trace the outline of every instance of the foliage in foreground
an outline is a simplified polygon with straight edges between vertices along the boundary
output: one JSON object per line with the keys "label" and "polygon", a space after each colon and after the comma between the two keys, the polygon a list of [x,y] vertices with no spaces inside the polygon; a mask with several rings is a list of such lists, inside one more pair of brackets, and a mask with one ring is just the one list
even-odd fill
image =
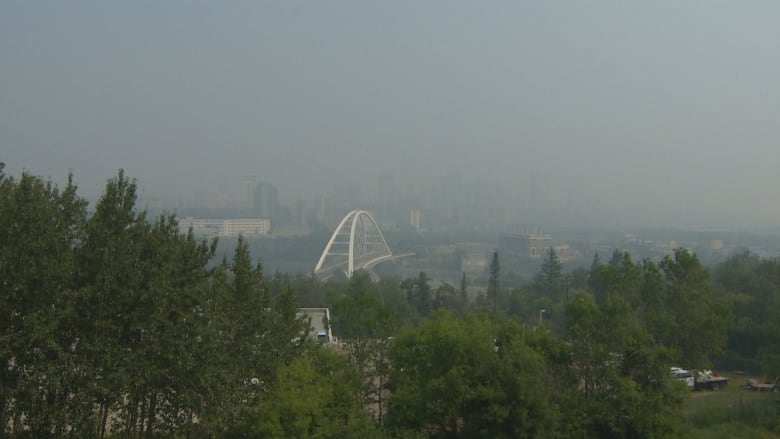
{"label": "foliage in foreground", "polygon": [[[572,288],[553,252],[548,254],[534,283],[509,294],[500,287],[497,256],[487,296],[469,305],[464,290],[445,284],[433,289],[425,272],[400,282],[372,284],[364,274],[327,286],[305,277],[299,283],[309,296],[322,295],[333,308],[333,330],[347,339],[339,354],[304,342],[307,325],[296,314],[296,295],[285,275],[275,274],[268,287],[260,266],[252,264],[247,244],[239,238],[232,259],[213,264],[215,245],[180,233],[174,216],[149,219],[135,208],[135,182],[118,173],[90,215],[71,181],[63,190],[34,176],[5,177],[0,163],[0,416],[1,434],[35,436],[131,437],[154,436],[309,437],[483,437],[650,438],[679,437],[687,433],[681,407],[687,391],[668,376],[668,365],[708,366],[713,354],[754,359],[767,370],[777,358],[780,263],[740,254],[715,270],[715,287],[696,257],[681,249],[658,263],[634,260],[618,251],[607,264],[595,263]],[[735,410],[711,409],[692,414],[688,420],[694,435],[718,425],[735,434],[778,431],[776,408],[746,406]]]}
{"label": "foliage in foreground", "polygon": [[347,365],[346,358],[326,348],[311,346],[309,350],[287,365],[281,366],[268,392],[259,392],[247,411],[244,421],[232,432],[231,437],[296,438],[367,438],[380,436],[379,430],[367,411],[363,410],[358,399],[353,396],[360,385],[359,376]]}
{"label": "foliage in foreground", "polygon": [[86,202],[76,195],[76,188],[69,182],[64,191],[25,173],[17,180],[3,176],[0,169],[0,425],[4,433],[40,436],[104,436],[111,433],[134,437],[158,433],[167,434],[193,432],[219,435],[238,423],[251,390],[245,384],[254,377],[270,383],[277,368],[301,354],[301,345],[290,341],[305,335],[305,324],[297,315],[293,293],[271,297],[264,283],[260,266],[253,267],[245,243],[239,241],[233,260],[207,269],[215,246],[180,233],[174,217],[162,217],[150,222],[135,208],[136,185],[121,172],[108,184],[92,215],[86,214]]}
{"label": "foliage in foreground", "polygon": [[573,327],[574,340],[565,342],[542,327],[524,327],[516,320],[497,320],[486,314],[471,315],[458,320],[446,311],[435,313],[417,329],[407,328],[393,342],[390,353],[393,370],[390,380],[392,393],[389,402],[388,425],[398,430],[429,434],[434,437],[601,437],[605,438],[644,437],[676,437],[683,423],[679,413],[684,389],[669,378],[665,358],[655,354],[646,336],[614,342],[614,336],[631,315],[608,316],[599,311],[591,299],[583,297],[572,320],[574,326],[603,328],[609,332],[597,337]]}

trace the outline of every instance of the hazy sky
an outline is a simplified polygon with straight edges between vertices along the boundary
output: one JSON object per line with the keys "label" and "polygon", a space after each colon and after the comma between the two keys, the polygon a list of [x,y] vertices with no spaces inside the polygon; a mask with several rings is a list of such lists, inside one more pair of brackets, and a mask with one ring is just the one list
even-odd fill
{"label": "hazy sky", "polygon": [[496,180],[523,191],[532,172],[544,174],[609,208],[628,221],[670,225],[732,227],[777,225],[780,215],[780,1],[508,1],[148,1],[5,1],[0,2],[0,158],[14,175],[23,169],[59,180],[72,168],[84,194],[95,193],[120,166],[149,191],[174,195],[212,190],[227,177],[250,174],[277,184],[283,197],[312,194],[344,181],[374,189],[379,177],[404,171],[412,175],[439,175],[451,169]]}

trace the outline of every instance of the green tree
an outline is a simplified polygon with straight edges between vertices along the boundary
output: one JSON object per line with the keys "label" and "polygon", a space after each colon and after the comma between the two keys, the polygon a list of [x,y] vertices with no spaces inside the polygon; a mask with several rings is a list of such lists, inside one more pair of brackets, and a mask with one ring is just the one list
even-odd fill
{"label": "green tree", "polygon": [[636,307],[640,305],[640,291],[642,287],[642,269],[641,265],[634,263],[629,253],[616,251],[615,252],[609,264],[598,267],[599,277],[601,286],[600,293],[597,297],[600,301],[604,301],[608,297],[615,295],[621,296],[633,306]]}
{"label": "green tree", "polygon": [[97,433],[104,435],[107,429],[108,414],[113,412],[116,422],[115,429],[123,430],[129,435],[141,435],[148,427],[141,406],[148,402],[146,398],[147,381],[138,382],[137,377],[149,367],[140,347],[144,340],[147,318],[153,307],[147,286],[149,281],[144,270],[142,250],[150,231],[143,215],[135,210],[136,184],[120,171],[117,177],[109,181],[87,224],[87,237],[77,249],[80,267],[79,273],[82,289],[77,297],[77,319],[84,322],[81,331],[85,336],[81,347],[88,362],[87,374],[93,381],[92,392],[99,407],[100,419]]}
{"label": "green tree", "polygon": [[466,311],[468,306],[468,302],[466,297],[452,285],[446,282],[444,282],[434,290],[433,297],[433,309],[436,310],[444,308],[448,309],[457,315],[463,315]]}
{"label": "green tree", "polygon": [[566,288],[577,289],[583,290],[589,288],[589,278],[590,276],[589,271],[581,267],[579,267],[574,270],[566,277],[566,281],[564,283]]}
{"label": "green tree", "polygon": [[90,380],[89,391],[97,407],[98,417],[95,435],[106,435],[109,413],[113,421],[112,429],[134,437],[163,432],[171,433],[191,423],[204,404],[205,395],[209,394],[207,375],[202,363],[206,349],[203,335],[208,322],[203,309],[204,296],[209,275],[205,267],[213,255],[215,245],[196,241],[193,236],[180,234],[175,218],[162,216],[152,223],[135,209],[136,184],[120,171],[117,177],[109,181],[93,215],[88,219],[86,238],[76,250],[80,265],[79,272],[81,288],[73,298],[76,306],[71,318],[80,322],[78,352],[85,357],[84,373]]}
{"label": "green tree", "polygon": [[456,321],[448,311],[438,311],[423,322],[419,330],[408,328],[393,341],[390,353],[394,367],[391,378],[392,388],[388,417],[389,427],[404,435],[426,433],[433,437],[551,437],[556,427],[558,414],[545,389],[547,383],[543,358],[523,343],[523,329],[513,321],[501,324],[484,315],[471,315]]}
{"label": "green tree", "polygon": [[400,287],[405,293],[408,301],[417,311],[418,316],[424,317],[431,312],[433,303],[432,289],[429,283],[430,279],[426,273],[421,271],[417,278],[408,278],[402,281]]}
{"label": "green tree", "polygon": [[375,294],[362,289],[351,295],[346,295],[333,305],[333,329],[342,340],[342,344],[348,356],[350,365],[356,372],[360,381],[357,397],[366,409],[374,411],[380,423],[385,413],[386,385],[390,368],[387,355],[388,339],[396,333],[400,323],[398,316],[392,307],[381,303]]}
{"label": "green tree", "polygon": [[551,298],[555,301],[560,300],[563,289],[563,282],[564,278],[563,271],[563,264],[561,263],[556,251],[551,247],[547,252],[540,271],[535,278],[534,282],[537,289],[541,294]]}
{"label": "green tree", "polygon": [[192,233],[181,234],[174,216],[161,216],[151,223],[135,208],[136,183],[121,172],[108,183],[91,216],[86,216],[86,202],[78,197],[71,178],[64,190],[24,173],[18,181],[5,177],[0,163],[0,427],[0,435],[104,437],[109,431],[124,438],[163,435],[223,436],[239,422],[257,389],[247,384],[255,381],[265,389],[281,365],[288,364],[302,353],[307,326],[297,314],[297,301],[291,288],[270,298],[259,265],[253,267],[246,243],[239,238],[233,261],[207,270],[217,244],[194,240]]}
{"label": "green tree", "polygon": [[606,294],[601,274],[601,268],[602,264],[599,257],[599,253],[595,252],[588,274],[588,288],[597,300],[601,302]]}
{"label": "green tree", "polygon": [[748,252],[741,252],[715,267],[712,275],[715,287],[724,294],[730,295],[733,299],[733,319],[730,324],[725,358],[721,359],[722,367],[726,367],[758,373],[768,372],[772,376],[780,375],[780,345],[778,337],[780,333],[776,317],[780,311],[780,265],[777,259],[763,259]]}
{"label": "green tree", "polygon": [[71,175],[62,191],[51,183],[25,173],[17,180],[3,175],[4,164],[0,163],[0,435],[7,431],[14,435],[26,431],[35,436],[64,434],[69,425],[81,422],[88,413],[81,403],[83,395],[79,390],[85,383],[72,347],[78,340],[74,325],[64,317],[71,305],[65,297],[75,288],[75,258],[72,249],[83,236],[86,202],[77,196]]}
{"label": "green tree", "polygon": [[579,395],[574,412],[584,414],[580,421],[585,437],[622,438],[634,438],[677,437],[680,433],[682,419],[679,413],[682,402],[683,389],[671,380],[668,374],[668,366],[671,356],[662,348],[657,347],[636,318],[627,301],[621,296],[609,296],[601,306],[589,295],[579,294],[566,307],[572,366],[580,386]]}
{"label": "green tree", "polygon": [[359,378],[341,356],[324,348],[310,348],[307,353],[291,361],[290,365],[280,365],[268,392],[259,392],[245,419],[234,431],[232,436],[239,437],[289,438],[362,438],[379,437],[379,433],[370,417],[354,396],[360,384]]}
{"label": "green tree", "polygon": [[500,292],[500,267],[498,253],[494,252],[491,260],[490,269],[490,275],[488,283],[487,295],[492,301],[492,305],[493,315],[496,315],[497,300]]}
{"label": "green tree", "polygon": [[254,381],[261,383],[271,382],[279,365],[287,363],[300,355],[303,349],[302,341],[306,338],[308,325],[297,313],[297,302],[293,292],[288,288],[279,296],[271,297],[265,284],[261,264],[253,264],[247,242],[241,236],[237,242],[231,264],[225,261],[215,269],[208,305],[211,309],[211,334],[215,350],[212,360],[213,370],[220,385],[203,420],[211,431],[229,430],[242,419],[247,402],[256,391],[248,384]]}
{"label": "green tree", "polygon": [[664,332],[661,341],[675,352],[680,363],[692,368],[705,368],[711,365],[709,355],[722,353],[726,343],[727,329],[730,316],[730,300],[726,297],[715,297],[710,289],[708,272],[700,263],[696,256],[683,249],[676,249],[673,257],[666,256],[659,265],[663,278],[663,289],[660,293],[670,317],[665,321],[674,323],[671,329]]}

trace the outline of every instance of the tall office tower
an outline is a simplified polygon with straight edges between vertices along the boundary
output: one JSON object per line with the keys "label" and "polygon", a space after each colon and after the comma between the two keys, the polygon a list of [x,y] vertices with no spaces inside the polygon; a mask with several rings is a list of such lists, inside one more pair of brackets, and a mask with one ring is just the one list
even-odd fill
{"label": "tall office tower", "polygon": [[244,209],[250,210],[254,208],[254,193],[257,182],[256,181],[256,177],[253,175],[247,175],[242,178],[240,183],[239,208]]}
{"label": "tall office tower", "polygon": [[261,182],[256,185],[254,196],[254,213],[257,218],[264,218],[274,220],[278,209],[278,198],[277,189],[273,184],[266,182]]}
{"label": "tall office tower", "polygon": [[386,221],[392,218],[394,218],[397,212],[397,192],[395,186],[393,177],[385,177],[379,180],[377,188],[377,199],[376,201],[379,219],[381,221]]}
{"label": "tall office tower", "polygon": [[298,226],[302,226],[306,225],[306,216],[305,218],[306,210],[306,203],[302,200],[298,200],[294,206],[292,212],[291,224]]}
{"label": "tall office tower", "polygon": [[412,210],[410,213],[410,224],[415,230],[419,231],[420,229],[421,219],[422,215],[420,210]]}

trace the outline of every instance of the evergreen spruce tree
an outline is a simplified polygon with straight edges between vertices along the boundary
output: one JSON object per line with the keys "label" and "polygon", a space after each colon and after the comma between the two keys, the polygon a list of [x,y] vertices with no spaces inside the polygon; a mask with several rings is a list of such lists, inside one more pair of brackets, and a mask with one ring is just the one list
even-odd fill
{"label": "evergreen spruce tree", "polygon": [[550,248],[547,253],[542,265],[541,270],[536,279],[536,285],[541,293],[557,301],[563,289],[563,266],[554,249]]}
{"label": "evergreen spruce tree", "polygon": [[492,298],[493,306],[493,313],[495,316],[497,309],[497,299],[499,294],[500,288],[499,276],[500,274],[500,267],[498,253],[494,251],[490,266],[490,276],[488,286],[488,297]]}
{"label": "evergreen spruce tree", "polygon": [[460,284],[460,292],[461,298],[462,300],[466,300],[468,299],[467,292],[467,281],[466,274],[467,273],[463,272]]}

